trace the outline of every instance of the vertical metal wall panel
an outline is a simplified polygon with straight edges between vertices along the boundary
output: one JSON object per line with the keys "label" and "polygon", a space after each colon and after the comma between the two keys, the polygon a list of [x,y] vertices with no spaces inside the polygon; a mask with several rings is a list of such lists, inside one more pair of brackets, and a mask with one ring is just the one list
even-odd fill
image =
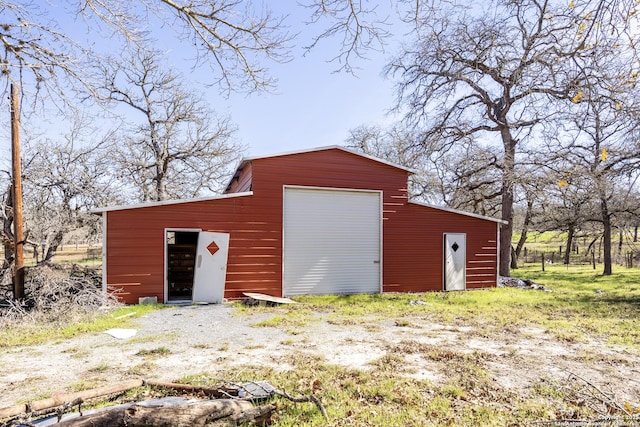
{"label": "vertical metal wall panel", "polygon": [[333,190],[302,188],[285,188],[284,193],[283,292],[285,296],[308,294],[343,294],[380,292],[380,260],[381,256],[380,215],[380,192]]}

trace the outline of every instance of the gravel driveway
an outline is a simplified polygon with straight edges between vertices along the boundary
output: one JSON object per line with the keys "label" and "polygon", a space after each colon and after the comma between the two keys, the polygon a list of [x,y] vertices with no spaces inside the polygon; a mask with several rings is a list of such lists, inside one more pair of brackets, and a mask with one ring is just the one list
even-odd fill
{"label": "gravel driveway", "polygon": [[[272,328],[257,328],[249,325],[272,316],[264,313],[247,316],[234,316],[232,306],[224,304],[183,306],[153,311],[133,321],[136,333],[133,338],[119,339],[105,333],[88,334],[59,342],[1,350],[0,359],[0,406],[8,406],[19,400],[30,400],[64,391],[70,386],[80,387],[90,382],[97,386],[134,377],[162,380],[174,380],[187,374],[220,369],[218,360],[228,357],[238,362],[251,359],[245,349],[249,343],[277,343],[283,332]],[[159,349],[169,350],[150,361],[144,355]]]}
{"label": "gravel driveway", "polygon": [[[229,378],[228,373],[241,366],[258,365],[287,369],[286,355],[303,352],[319,355],[328,363],[368,370],[369,363],[382,357],[394,346],[408,342],[430,344],[456,352],[482,351],[486,356],[486,366],[496,385],[521,393],[544,377],[560,381],[570,372],[578,373],[601,385],[615,385],[625,400],[640,402],[640,355],[637,350],[594,341],[580,342],[559,342],[544,330],[532,327],[524,331],[506,331],[488,336],[476,327],[465,325],[445,325],[434,323],[417,306],[415,317],[404,317],[401,323],[393,319],[377,320],[372,316],[370,322],[330,322],[326,313],[313,313],[313,320],[305,326],[256,327],[255,323],[274,317],[276,313],[257,310],[239,315],[231,304],[186,306],[157,310],[135,320],[136,336],[126,339],[118,339],[104,333],[89,334],[54,343],[1,350],[0,358],[0,407],[83,388],[97,387],[132,378],[174,381],[186,376],[205,372]],[[444,382],[448,379],[447,364],[431,360],[419,354],[407,354],[405,358],[411,376],[435,382]]]}

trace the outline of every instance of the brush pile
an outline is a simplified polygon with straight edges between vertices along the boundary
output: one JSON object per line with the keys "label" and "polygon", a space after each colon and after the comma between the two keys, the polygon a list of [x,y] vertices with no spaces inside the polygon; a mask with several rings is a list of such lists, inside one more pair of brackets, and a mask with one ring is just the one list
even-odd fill
{"label": "brush pile", "polygon": [[552,292],[543,285],[536,283],[529,279],[521,279],[510,277],[502,277],[502,275],[499,279],[498,287],[509,287],[521,289],[534,290],[538,290],[546,292]]}
{"label": "brush pile", "polygon": [[7,284],[5,272],[0,291],[0,327],[9,323],[30,321],[35,322],[66,322],[73,319],[84,318],[95,315],[106,308],[116,306],[117,303],[113,296],[102,291],[100,273],[94,269],[75,265],[71,266],[62,266],[51,264],[44,264],[26,269],[25,280],[25,299],[20,301],[11,300],[11,283]]}

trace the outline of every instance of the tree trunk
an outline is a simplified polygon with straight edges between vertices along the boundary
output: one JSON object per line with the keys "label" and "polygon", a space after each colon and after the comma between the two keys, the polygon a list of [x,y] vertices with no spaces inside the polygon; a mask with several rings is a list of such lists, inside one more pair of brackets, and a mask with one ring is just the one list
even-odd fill
{"label": "tree trunk", "polygon": [[39,264],[39,258],[40,260],[39,254],[38,245],[34,244],[32,244],[33,255],[35,260],[35,264]]}
{"label": "tree trunk", "polygon": [[604,255],[603,260],[604,266],[603,275],[605,276],[612,275],[611,235],[611,219],[606,200],[603,197],[601,200],[601,212],[603,224],[603,249]]}
{"label": "tree trunk", "polygon": [[142,426],[175,427],[222,425],[236,425],[235,420],[239,419],[243,422],[267,422],[276,410],[276,405],[265,405],[255,409],[251,402],[232,399],[220,399],[194,402],[172,406],[144,406],[135,404],[130,407],[109,409],[89,415],[60,422],[55,426],[64,427],[70,426],[77,427],[135,427]]}
{"label": "tree trunk", "polygon": [[3,226],[3,235],[2,237],[5,261],[4,266],[10,266],[14,259],[14,241],[12,225],[13,221],[13,198],[12,196],[13,192],[12,187],[10,184],[6,191],[4,207]]}
{"label": "tree trunk", "polygon": [[155,179],[156,183],[156,189],[155,187],[156,196],[156,200],[159,201],[163,201],[167,199],[166,191],[166,187],[163,175],[160,171],[159,167],[158,166]]}
{"label": "tree trunk", "polygon": [[513,231],[513,220],[514,183],[515,163],[515,152],[516,142],[512,137],[509,131],[509,128],[505,126],[501,131],[502,140],[505,151],[502,182],[501,218],[507,224],[501,224],[500,233],[499,274],[504,277],[510,277],[510,260],[512,247],[511,243]]}
{"label": "tree trunk", "polygon": [[57,231],[52,240],[48,246],[43,256],[42,262],[46,262],[52,259],[56,253],[59,247],[62,243],[64,235],[64,231]]}
{"label": "tree trunk", "polygon": [[520,238],[518,242],[514,251],[512,251],[511,266],[512,269],[517,269],[519,257],[526,241],[527,240],[528,228],[530,224],[532,215],[533,200],[529,198],[527,202],[527,208],[524,219],[521,232]]}
{"label": "tree trunk", "polygon": [[623,252],[623,246],[624,238],[623,227],[619,227],[619,233],[618,252],[618,260],[620,261],[622,260]]}
{"label": "tree trunk", "polygon": [[0,419],[14,417],[21,414],[25,414],[32,411],[37,412],[45,411],[54,408],[64,406],[75,406],[70,403],[78,401],[83,402],[86,400],[124,392],[131,389],[142,386],[144,384],[142,380],[131,380],[94,389],[71,393],[58,395],[43,400],[33,401],[28,404],[21,404],[0,409]]}
{"label": "tree trunk", "polygon": [[569,224],[567,235],[566,246],[567,250],[565,251],[564,256],[563,262],[565,265],[569,265],[570,261],[571,248],[572,248],[575,231],[575,226],[572,222],[572,224]]}
{"label": "tree trunk", "polygon": [[510,269],[518,269],[518,257],[517,257],[515,248],[512,246],[511,245],[510,264]]}

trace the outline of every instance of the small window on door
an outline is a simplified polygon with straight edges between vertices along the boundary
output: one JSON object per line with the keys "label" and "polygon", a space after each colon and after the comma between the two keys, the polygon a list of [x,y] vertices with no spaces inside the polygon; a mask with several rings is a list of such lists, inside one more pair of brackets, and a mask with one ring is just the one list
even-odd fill
{"label": "small window on door", "polygon": [[167,245],[172,245],[176,243],[176,232],[172,231],[167,231]]}

